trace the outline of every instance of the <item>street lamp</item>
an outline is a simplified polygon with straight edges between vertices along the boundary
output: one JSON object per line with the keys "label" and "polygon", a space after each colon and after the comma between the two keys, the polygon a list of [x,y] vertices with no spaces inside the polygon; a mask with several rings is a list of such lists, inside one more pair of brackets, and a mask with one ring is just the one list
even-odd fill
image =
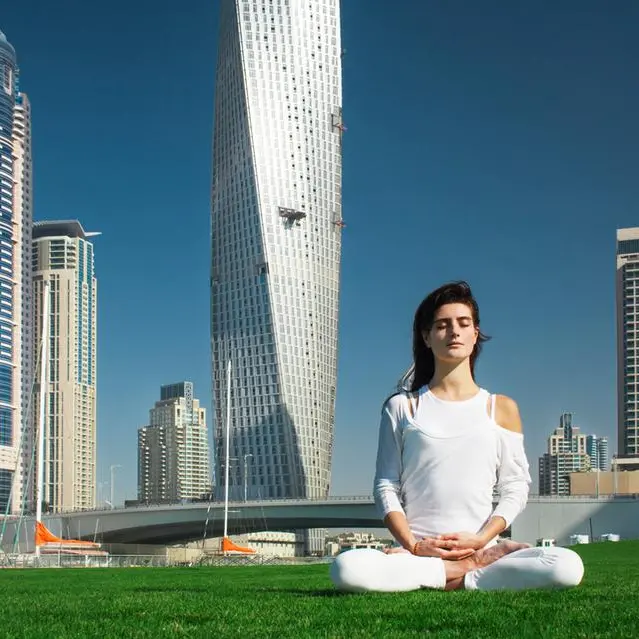
{"label": "street lamp", "polygon": [[115,474],[114,472],[116,468],[122,468],[120,464],[110,465],[110,475],[111,479],[110,486],[110,500],[111,508],[114,509],[114,478]]}
{"label": "street lamp", "polygon": [[107,502],[106,493],[106,488],[108,485],[108,481],[102,481],[98,483],[98,505],[101,506]]}
{"label": "street lamp", "polygon": [[244,500],[246,503],[247,499],[247,469],[248,469],[247,465],[247,461],[248,457],[253,458],[253,454],[245,454],[244,457]]}

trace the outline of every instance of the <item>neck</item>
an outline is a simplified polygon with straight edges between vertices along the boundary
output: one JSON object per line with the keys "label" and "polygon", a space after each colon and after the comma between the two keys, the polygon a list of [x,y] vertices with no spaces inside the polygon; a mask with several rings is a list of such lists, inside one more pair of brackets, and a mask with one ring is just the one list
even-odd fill
{"label": "neck", "polygon": [[445,362],[437,361],[435,373],[429,385],[430,390],[435,394],[452,400],[465,399],[475,394],[479,389],[472,376],[469,359],[462,362]]}

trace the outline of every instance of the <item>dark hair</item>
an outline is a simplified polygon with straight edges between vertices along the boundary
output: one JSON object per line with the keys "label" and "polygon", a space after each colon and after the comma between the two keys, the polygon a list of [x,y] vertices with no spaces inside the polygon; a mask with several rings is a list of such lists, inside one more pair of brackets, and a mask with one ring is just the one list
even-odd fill
{"label": "dark hair", "polygon": [[[458,281],[443,285],[428,295],[420,304],[416,311],[413,326],[413,355],[412,380],[409,388],[411,392],[415,392],[425,385],[430,383],[435,373],[435,360],[431,349],[425,344],[423,334],[431,330],[436,312],[443,305],[453,303],[462,303],[469,307],[475,327],[479,328],[480,322],[478,305],[472,294],[470,286],[464,281]],[[474,380],[474,369],[476,360],[482,350],[482,344],[490,338],[479,331],[478,338],[470,358],[471,374]]]}

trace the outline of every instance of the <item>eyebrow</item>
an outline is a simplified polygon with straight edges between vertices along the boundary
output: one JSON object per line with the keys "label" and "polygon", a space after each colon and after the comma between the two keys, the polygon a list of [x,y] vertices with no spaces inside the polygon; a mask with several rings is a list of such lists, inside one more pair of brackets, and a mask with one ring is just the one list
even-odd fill
{"label": "eyebrow", "polygon": [[[449,320],[454,319],[456,318],[441,318],[435,320],[435,323],[442,322],[451,321]],[[468,320],[472,321],[472,317],[470,316],[458,316],[456,319],[461,320]]]}

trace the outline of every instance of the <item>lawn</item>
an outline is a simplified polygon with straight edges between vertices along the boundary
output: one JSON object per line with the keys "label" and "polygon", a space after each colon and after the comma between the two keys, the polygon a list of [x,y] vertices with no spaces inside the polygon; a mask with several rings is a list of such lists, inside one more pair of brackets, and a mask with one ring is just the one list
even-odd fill
{"label": "lawn", "polygon": [[337,594],[330,584],[327,565],[301,566],[87,569],[54,569],[0,570],[0,588],[3,604],[0,610],[0,637],[53,638],[176,637],[424,637],[540,637],[639,637],[639,542],[620,542],[577,547],[587,568],[583,584],[575,590],[501,593],[419,591],[405,594]]}

